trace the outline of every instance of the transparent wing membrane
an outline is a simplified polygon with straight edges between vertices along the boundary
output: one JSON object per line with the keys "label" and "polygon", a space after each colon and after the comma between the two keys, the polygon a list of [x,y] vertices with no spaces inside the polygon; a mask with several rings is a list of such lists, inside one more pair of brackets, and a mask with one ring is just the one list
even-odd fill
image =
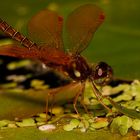
{"label": "transparent wing membrane", "polygon": [[102,11],[99,7],[96,6],[91,4],[87,4],[80,7],[73,11],[68,17],[66,23],[66,29],[68,33],[68,39],[70,42],[69,46],[68,46],[70,51],[72,51],[74,53],[80,53],[87,47],[93,36],[96,30],[103,21],[104,19],[104,15]]}
{"label": "transparent wing membrane", "polygon": [[34,40],[36,42],[39,44],[45,44],[50,46],[53,47],[61,49],[63,48],[62,33],[63,18],[59,16],[56,12],[55,12],[47,9],[43,10],[38,13],[33,17],[32,18],[29,22],[28,27],[29,34]]}

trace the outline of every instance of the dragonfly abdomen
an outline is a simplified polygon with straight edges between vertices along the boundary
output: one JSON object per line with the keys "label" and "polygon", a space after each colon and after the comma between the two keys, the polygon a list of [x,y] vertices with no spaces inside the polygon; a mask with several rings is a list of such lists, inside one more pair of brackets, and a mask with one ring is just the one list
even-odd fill
{"label": "dragonfly abdomen", "polygon": [[10,37],[15,40],[19,42],[24,46],[28,48],[30,48],[35,45],[38,46],[36,44],[23,35],[21,34],[12,27],[6,23],[6,22],[1,19],[0,20],[0,30],[2,31]]}

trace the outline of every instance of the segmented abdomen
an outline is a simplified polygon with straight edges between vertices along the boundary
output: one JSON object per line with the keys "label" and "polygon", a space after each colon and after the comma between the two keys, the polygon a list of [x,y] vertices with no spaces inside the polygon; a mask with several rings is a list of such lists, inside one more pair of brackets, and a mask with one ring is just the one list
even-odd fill
{"label": "segmented abdomen", "polygon": [[6,22],[1,19],[0,20],[0,30],[2,31],[10,37],[15,40],[19,42],[24,46],[28,48],[30,48],[35,45],[38,46],[33,42],[28,39],[28,38],[21,34],[12,27],[6,23]]}

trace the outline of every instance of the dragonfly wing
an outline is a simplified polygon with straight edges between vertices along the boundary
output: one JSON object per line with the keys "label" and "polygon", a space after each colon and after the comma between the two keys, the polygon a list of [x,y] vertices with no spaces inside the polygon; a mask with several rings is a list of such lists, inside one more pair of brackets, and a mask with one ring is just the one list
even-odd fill
{"label": "dragonfly wing", "polygon": [[67,65],[67,63],[69,64],[71,60],[71,57],[65,53],[66,52],[60,50],[56,48],[54,48],[47,46],[48,47],[44,46],[41,46],[41,47],[40,51],[39,49],[40,57],[39,59],[47,65],[53,66],[54,65],[58,66],[56,67],[63,65]]}
{"label": "dragonfly wing", "polygon": [[40,44],[46,44],[52,47],[58,48],[61,49],[63,48],[62,36],[62,32],[63,18],[56,13],[56,12],[48,10],[49,9],[45,9],[37,13],[34,17],[33,16],[29,22],[28,26],[28,30],[31,37],[35,41]]}
{"label": "dragonfly wing", "polygon": [[39,60],[45,64],[47,65],[45,66],[56,67],[54,66],[59,67],[66,65],[71,61],[71,57],[63,52],[64,51],[58,50],[58,49],[46,46],[40,46],[42,47],[41,49],[33,48],[27,49],[29,48],[22,47],[16,44],[10,44],[6,45],[0,46],[0,55],[15,57],[20,58],[32,59]]}
{"label": "dragonfly wing", "polygon": [[104,15],[102,10],[98,7],[92,4],[87,4],[78,8],[71,13],[68,17],[66,23],[66,29],[68,33],[68,40],[70,40],[70,44],[68,49],[74,53],[80,53],[87,47],[93,36],[96,30],[100,25],[103,21],[104,19]]}
{"label": "dragonfly wing", "polygon": [[6,45],[0,46],[0,55],[8,56],[20,58],[33,58],[31,59],[36,58],[38,57],[38,53],[35,52],[38,50],[30,49],[30,50],[27,48],[19,46],[15,44],[10,44]]}

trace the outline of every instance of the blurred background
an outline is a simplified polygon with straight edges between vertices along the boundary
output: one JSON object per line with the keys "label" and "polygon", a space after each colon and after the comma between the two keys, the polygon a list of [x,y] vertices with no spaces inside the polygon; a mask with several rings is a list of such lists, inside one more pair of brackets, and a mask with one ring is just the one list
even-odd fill
{"label": "blurred background", "polygon": [[[91,62],[105,61],[113,67],[114,71],[114,76],[118,78],[131,79],[140,79],[140,1],[138,0],[80,0],[72,0],[68,1],[64,0],[10,0],[3,0],[0,5],[0,17],[4,20],[10,25],[14,27],[19,31],[25,35],[28,35],[27,30],[27,24],[30,18],[34,15],[39,11],[45,8],[49,8],[58,11],[62,16],[66,17],[72,10],[80,5],[87,3],[95,3],[104,10],[106,17],[104,22],[95,34],[93,39],[89,46],[82,54]],[[0,43],[6,39],[0,32],[1,39]]]}

